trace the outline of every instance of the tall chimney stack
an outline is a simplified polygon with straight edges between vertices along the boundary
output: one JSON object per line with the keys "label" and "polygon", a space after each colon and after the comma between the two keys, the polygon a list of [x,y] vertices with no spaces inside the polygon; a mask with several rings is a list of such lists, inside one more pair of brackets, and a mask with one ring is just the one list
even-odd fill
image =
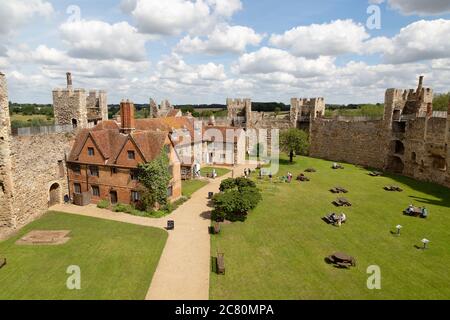
{"label": "tall chimney stack", "polygon": [[66,73],[67,85],[67,89],[72,89],[72,77],[70,72],[68,72]]}
{"label": "tall chimney stack", "polygon": [[125,101],[123,99],[120,105],[121,125],[121,131],[124,133],[129,133],[135,129],[135,125],[134,110],[135,110],[133,102],[131,102],[128,100]]}

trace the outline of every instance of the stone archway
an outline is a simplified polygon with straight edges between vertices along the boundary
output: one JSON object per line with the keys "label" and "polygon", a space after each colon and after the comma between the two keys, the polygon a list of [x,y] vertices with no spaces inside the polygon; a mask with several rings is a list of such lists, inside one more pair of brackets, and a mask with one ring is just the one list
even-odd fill
{"label": "stone archway", "polygon": [[396,156],[392,156],[388,158],[387,170],[396,173],[402,173],[404,169],[404,164],[401,158]]}
{"label": "stone archway", "polygon": [[54,183],[50,186],[49,193],[49,207],[60,203],[61,201],[61,188],[59,184],[60,183]]}

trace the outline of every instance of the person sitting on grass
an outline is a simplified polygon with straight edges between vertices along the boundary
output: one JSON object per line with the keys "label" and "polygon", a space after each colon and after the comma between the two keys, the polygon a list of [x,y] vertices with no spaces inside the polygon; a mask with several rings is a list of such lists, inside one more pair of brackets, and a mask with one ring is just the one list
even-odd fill
{"label": "person sitting on grass", "polygon": [[408,214],[412,214],[414,210],[414,207],[411,203],[406,210],[406,211]]}

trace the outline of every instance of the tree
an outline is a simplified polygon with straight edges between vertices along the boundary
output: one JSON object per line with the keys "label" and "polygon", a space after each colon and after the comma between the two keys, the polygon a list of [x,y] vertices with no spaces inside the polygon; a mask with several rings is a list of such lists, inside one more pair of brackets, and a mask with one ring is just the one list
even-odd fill
{"label": "tree", "polygon": [[212,214],[212,219],[218,221],[222,221],[226,219],[230,221],[243,221],[246,219],[248,212],[256,207],[256,206],[262,198],[260,192],[256,187],[256,185],[252,180],[244,178],[229,178],[221,182],[220,188],[221,192],[215,195],[213,199],[214,207]]}
{"label": "tree", "polygon": [[166,152],[161,151],[161,155],[149,162],[138,166],[139,172],[138,176],[139,182],[143,185],[144,189],[142,197],[142,203],[146,210],[152,210],[156,204],[163,205],[167,205],[167,189],[171,180],[171,176],[168,169],[169,165],[169,160]]}
{"label": "tree", "polygon": [[449,101],[450,97],[450,93],[446,93],[448,94],[436,94],[433,99],[433,110],[438,111],[447,111],[448,109]]}
{"label": "tree", "polygon": [[281,150],[289,154],[290,161],[292,164],[293,160],[294,154],[306,154],[309,146],[308,137],[307,132],[294,128],[292,128],[282,132],[280,136],[280,142]]}

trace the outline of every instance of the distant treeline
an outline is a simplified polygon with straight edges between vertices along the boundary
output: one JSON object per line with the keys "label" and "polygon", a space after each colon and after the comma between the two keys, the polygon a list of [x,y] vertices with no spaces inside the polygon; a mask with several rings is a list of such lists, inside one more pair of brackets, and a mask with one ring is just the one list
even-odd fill
{"label": "distant treeline", "polygon": [[52,104],[21,104],[9,102],[9,109],[10,115],[14,114],[31,115],[44,115],[52,117],[54,116]]}

